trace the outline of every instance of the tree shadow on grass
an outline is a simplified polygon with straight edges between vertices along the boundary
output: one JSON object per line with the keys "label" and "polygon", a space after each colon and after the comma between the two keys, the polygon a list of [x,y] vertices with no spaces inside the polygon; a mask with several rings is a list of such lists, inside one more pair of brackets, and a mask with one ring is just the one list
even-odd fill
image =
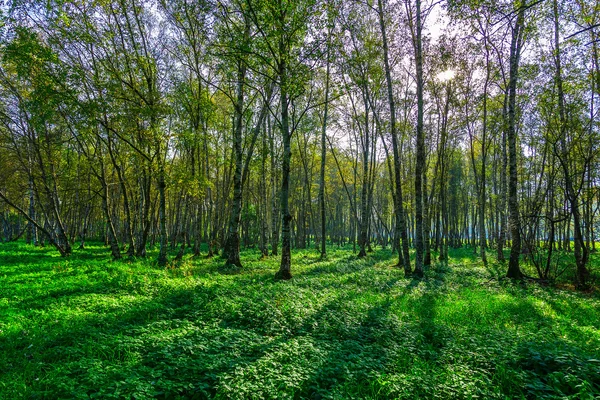
{"label": "tree shadow on grass", "polygon": [[[0,342],[0,352],[8,355],[0,364],[5,373],[24,376],[29,388],[28,394],[44,397],[74,397],[79,394],[104,396],[173,397],[199,398],[240,394],[243,385],[254,384],[286,385],[289,379],[296,379],[290,392],[301,398],[342,396],[352,393],[365,397],[394,397],[398,394],[382,387],[376,379],[383,374],[411,373],[415,358],[436,367],[451,344],[458,339],[439,311],[447,297],[443,289],[454,268],[433,266],[423,278],[406,281],[398,272],[376,283],[366,281],[363,288],[340,281],[334,297],[303,317],[298,328],[276,336],[262,327],[263,321],[252,315],[240,322],[230,310],[214,310],[222,304],[212,302],[224,296],[234,297],[232,302],[239,306],[247,291],[260,289],[275,294],[277,290],[288,288],[287,283],[273,283],[269,275],[253,277],[249,274],[222,278],[214,286],[203,285],[148,294],[119,307],[106,308],[106,312],[80,310],[72,315],[58,314],[66,319],[54,325],[32,326],[28,332],[7,331]],[[531,301],[515,292],[520,304],[499,304],[516,325],[521,315],[528,315],[528,322],[546,318]],[[80,299],[103,290],[101,283],[81,291],[58,288],[47,295],[64,301]],[[514,340],[523,352],[513,368],[534,371],[541,365],[528,363],[527,343],[521,338]],[[475,331],[475,341],[485,349],[491,338]],[[463,347],[487,362],[485,350]],[[118,294],[127,294],[127,287],[111,281]],[[406,302],[408,307],[399,314],[395,307]],[[294,323],[287,315],[282,315],[283,323]],[[573,363],[551,371],[566,371]],[[32,302],[20,309],[43,305]],[[365,265],[356,270],[362,271],[373,266]],[[267,304],[271,298],[257,298]],[[261,312],[269,312],[270,308],[262,307]],[[541,341],[528,335],[527,340]],[[543,325],[551,326],[550,320]]]}
{"label": "tree shadow on grass", "polygon": [[384,369],[394,362],[394,357],[389,350],[390,346],[397,350],[393,344],[401,340],[404,335],[394,328],[391,322],[398,322],[390,319],[389,309],[391,305],[390,301],[379,302],[368,309],[363,319],[350,324],[346,323],[348,317],[340,316],[336,324],[331,323],[335,320],[330,310],[334,310],[343,314],[343,310],[336,309],[339,305],[339,299],[324,306],[311,323],[317,323],[319,327],[310,330],[311,337],[315,338],[317,346],[323,349],[326,355],[314,369],[311,375],[304,381],[300,389],[299,398],[321,398],[330,396],[342,387],[353,384],[366,382],[374,371]]}
{"label": "tree shadow on grass", "polygon": [[10,277],[24,274],[25,273],[36,272],[51,269],[52,264],[65,260],[64,258],[56,257],[51,254],[40,249],[26,248],[28,249],[21,249],[8,253],[0,254],[0,277]]}
{"label": "tree shadow on grass", "polygon": [[[597,332],[600,325],[600,299],[595,297],[591,297],[578,293],[571,293],[565,294],[569,297],[560,301],[552,294],[555,290],[548,288],[543,288],[544,292],[544,302],[549,305],[556,315],[556,318],[566,331],[575,335],[577,341],[589,341],[594,339],[592,332]],[[600,342],[600,336],[596,335],[596,343]]]}
{"label": "tree shadow on grass", "polygon": [[[1,370],[8,374],[15,374],[27,383],[30,395],[48,390],[42,397],[76,397],[75,383],[81,381],[80,389],[94,393],[94,378],[106,386],[97,390],[109,388],[115,375],[122,375],[120,379],[135,372],[143,380],[151,381],[150,369],[157,366],[148,367],[152,360],[146,360],[146,347],[157,342],[151,336],[178,329],[179,324],[196,331],[196,325],[184,321],[198,319],[198,310],[217,296],[214,289],[205,287],[177,290],[150,299],[145,298],[123,305],[113,304],[102,312],[79,312],[69,315],[67,311],[57,314],[56,321],[36,318],[44,325],[24,325],[22,330],[11,329],[3,333],[0,343],[0,352],[6,355],[0,363]],[[108,371],[94,371],[95,377],[85,368],[86,363],[110,366]],[[140,368],[130,365],[133,369],[126,367],[133,359],[142,355]],[[62,301],[66,304],[80,297],[65,293]],[[64,388],[69,383],[75,385],[69,389]],[[152,350],[160,352],[160,344]]]}
{"label": "tree shadow on grass", "polygon": [[[410,295],[421,286],[427,285],[426,281],[418,279],[411,279],[400,292],[395,289],[396,282],[407,282],[403,277],[393,277],[385,284],[380,292],[381,298],[371,305],[360,320],[348,324],[345,310],[340,298],[335,299],[322,307],[320,311],[308,322],[313,328],[308,330],[309,335],[318,340],[318,344],[326,351],[327,357],[321,361],[309,378],[304,382],[297,397],[308,398],[344,397],[348,395],[369,397],[375,395],[381,388],[373,388],[378,376],[388,371],[408,371],[415,355],[424,342],[431,343],[438,339],[435,328],[435,297],[426,287],[423,294],[415,300],[411,311],[415,313],[417,320],[409,321],[402,320],[393,309],[401,298]],[[358,295],[354,294],[344,299],[346,304],[359,301]],[[342,322],[334,324],[337,319]],[[372,295],[366,294],[367,298]]]}
{"label": "tree shadow on grass", "polygon": [[328,274],[339,275],[349,274],[363,271],[372,268],[378,268],[374,265],[379,262],[391,259],[391,253],[386,251],[370,253],[367,257],[359,258],[355,255],[350,255],[342,257],[333,258],[329,258],[325,260],[316,260],[307,264],[315,266],[305,270],[301,271],[295,274],[297,276],[301,276],[307,278],[317,277]]}

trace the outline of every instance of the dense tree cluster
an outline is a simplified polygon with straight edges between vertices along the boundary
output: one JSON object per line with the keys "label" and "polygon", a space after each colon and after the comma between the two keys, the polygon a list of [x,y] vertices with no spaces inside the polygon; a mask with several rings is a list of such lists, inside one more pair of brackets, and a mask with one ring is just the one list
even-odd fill
{"label": "dense tree cluster", "polygon": [[[54,0],[14,3],[2,10],[0,36],[0,224],[5,242],[22,237],[35,244],[50,243],[65,257],[88,240],[105,240],[115,260],[123,255],[145,257],[148,246],[159,245],[158,265],[168,264],[168,248],[178,248],[178,260],[188,251],[198,256],[204,243],[210,255],[222,253],[226,264],[241,269],[240,247],[255,247],[262,256],[281,256],[280,278],[291,278],[291,248],[315,247],[326,258],[325,242],[353,245],[361,258],[376,245],[394,248],[406,273],[420,276],[434,253],[447,262],[448,247],[470,246],[486,261],[486,251],[503,261],[505,248],[511,248],[506,275],[520,279],[523,259],[535,266],[540,279],[549,280],[561,273],[557,259],[572,251],[575,284],[586,287],[588,254],[596,248],[599,199],[600,125],[599,4],[583,0],[450,1],[392,0]],[[411,264],[410,248],[417,254]]]}

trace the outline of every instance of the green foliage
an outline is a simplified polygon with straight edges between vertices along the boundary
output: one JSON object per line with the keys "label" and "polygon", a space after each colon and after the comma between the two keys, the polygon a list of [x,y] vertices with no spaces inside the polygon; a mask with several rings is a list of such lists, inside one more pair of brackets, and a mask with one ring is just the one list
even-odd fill
{"label": "green foliage", "polygon": [[595,296],[496,280],[504,266],[492,263],[485,267],[474,258],[471,250],[452,250],[450,266],[438,265],[426,271],[425,280],[404,279],[402,271],[391,266],[395,259],[389,251],[378,250],[365,259],[356,259],[349,250],[328,248],[328,259],[322,262],[315,251],[294,251],[295,279],[279,283],[271,278],[279,263],[276,258],[257,261],[256,253],[242,252],[243,271],[234,275],[218,273],[222,260],[184,257],[183,261],[164,270],[145,260],[107,261],[106,250],[96,245],[75,253],[69,260],[59,257],[50,249],[38,249],[19,242],[0,246],[0,364],[0,398],[234,398],[315,398],[328,399],[447,398],[593,398],[600,395],[600,300]]}
{"label": "green foliage", "polygon": [[600,393],[600,360],[591,358],[579,349],[566,346],[562,343],[550,343],[544,344],[528,343],[520,351],[520,355],[516,366],[522,368],[524,377],[529,383],[526,384],[526,390],[530,396],[538,398],[563,398],[567,397],[576,398],[592,398]]}

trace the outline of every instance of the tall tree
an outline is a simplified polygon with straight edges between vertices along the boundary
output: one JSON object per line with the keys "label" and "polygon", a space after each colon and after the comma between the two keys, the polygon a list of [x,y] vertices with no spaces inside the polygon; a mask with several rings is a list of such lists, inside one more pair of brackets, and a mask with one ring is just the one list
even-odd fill
{"label": "tall tree", "polygon": [[[567,143],[567,131],[568,127],[567,118],[565,107],[565,96],[563,84],[562,64],[560,38],[559,21],[558,0],[553,0],[554,44],[555,80],[558,99],[559,122],[558,131],[558,144],[555,143],[554,149],[563,171],[566,196],[570,206],[570,211],[573,219],[574,251],[576,266],[576,285],[580,288],[586,288],[589,272],[586,266],[588,259],[589,251],[584,240],[582,225],[582,218],[579,204],[581,191],[576,189],[572,179],[574,175],[571,166],[575,164],[571,158]],[[582,175],[585,176],[585,167]]]}
{"label": "tall tree", "polygon": [[522,273],[519,266],[519,261],[521,250],[521,227],[519,207],[517,192],[518,180],[517,161],[517,131],[516,108],[516,97],[519,65],[524,38],[526,2],[518,2],[517,18],[512,27],[512,31],[509,64],[508,107],[507,141],[509,165],[508,200],[509,218],[509,223],[512,243],[507,273],[507,277],[518,279],[522,278]]}
{"label": "tall tree", "polygon": [[422,22],[423,18],[421,7],[421,0],[415,0],[415,9],[413,14],[411,5],[407,5],[407,10],[409,10],[409,25],[411,29],[412,41],[414,53],[417,101],[416,144],[415,181],[415,253],[416,251],[414,276],[419,277],[423,277],[424,237],[423,196],[423,175],[425,172],[425,148],[424,125],[424,106],[423,89],[424,85],[423,70],[422,30],[423,26]]}
{"label": "tall tree", "polygon": [[[379,23],[381,31],[383,47],[384,63],[389,109],[390,109],[390,134],[392,142],[392,146],[394,171],[394,191],[395,189],[394,202],[395,226],[396,226],[394,239],[398,249],[399,259],[398,265],[402,265],[406,276],[410,274],[411,270],[408,241],[406,226],[405,213],[403,203],[403,198],[401,178],[401,158],[396,128],[396,112],[389,59],[389,49],[382,0],[378,0],[378,5]],[[401,238],[401,246],[399,243]]]}

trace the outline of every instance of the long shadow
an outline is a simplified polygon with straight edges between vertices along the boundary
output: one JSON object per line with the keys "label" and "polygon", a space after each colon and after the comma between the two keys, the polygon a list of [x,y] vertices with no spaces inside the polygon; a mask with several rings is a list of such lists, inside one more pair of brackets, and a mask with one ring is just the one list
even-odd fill
{"label": "long shadow", "polygon": [[370,253],[367,257],[359,258],[355,255],[351,255],[343,257],[333,258],[321,261],[322,260],[315,260],[307,265],[320,264],[308,270],[300,272],[296,275],[304,277],[318,277],[323,275],[332,274],[339,275],[355,273],[367,269],[374,268],[374,265],[379,262],[391,259],[392,256],[390,252],[386,251],[380,251],[378,252]]}
{"label": "long shadow", "polygon": [[[395,369],[399,360],[409,360],[418,343],[417,333],[411,324],[402,321],[390,310],[400,297],[406,296],[423,282],[418,279],[411,279],[402,291],[393,290],[398,282],[406,282],[400,271],[398,276],[390,278],[376,293],[382,296],[380,300],[368,308],[363,318],[357,321],[350,320],[344,305],[358,301],[358,294],[354,293],[343,296],[339,296],[327,303],[305,323],[298,333],[308,335],[316,340],[318,345],[327,352],[327,358],[320,362],[311,376],[306,379],[297,395],[301,398],[324,398],[331,397],[332,393],[343,396],[335,390],[342,390],[347,385],[361,386],[365,389],[374,379],[374,375],[388,369]],[[360,293],[371,297],[374,293]],[[385,296],[393,292],[395,296]]]}
{"label": "long shadow", "polygon": [[350,325],[340,323],[336,326],[326,324],[333,319],[330,311],[334,310],[338,313],[343,313],[339,306],[339,298],[323,307],[310,323],[319,322],[323,325],[318,328],[307,327],[309,335],[316,340],[317,345],[327,352],[327,356],[315,369],[311,376],[305,380],[298,394],[300,398],[323,398],[328,397],[338,388],[350,383],[368,381],[373,371],[386,368],[395,362],[398,348],[393,345],[403,340],[404,334],[390,326],[389,310],[392,303],[388,301],[381,302],[370,308],[362,320]]}
{"label": "long shadow", "polygon": [[24,274],[25,273],[41,271],[52,269],[50,265],[41,266],[40,263],[46,263],[51,260],[61,261],[61,258],[52,257],[51,255],[39,252],[18,252],[20,253],[7,255],[5,254],[0,255],[0,278],[5,277],[10,277]]}
{"label": "long shadow", "polygon": [[[219,295],[215,287],[199,286],[191,289],[183,289],[133,303],[122,309],[109,309],[106,314],[99,313],[70,316],[67,321],[58,321],[53,325],[46,321],[46,326],[5,333],[0,342],[0,351],[8,356],[0,364],[2,370],[12,373],[21,370],[31,373],[29,394],[53,397],[71,397],[75,392],[65,391],[65,385],[74,380],[91,395],[99,393],[132,373],[140,376],[136,379],[148,382],[153,379],[149,371],[158,370],[171,389],[161,388],[165,397],[169,394],[203,398],[213,396],[216,392],[221,375],[253,363],[291,336],[286,335],[274,340],[253,332],[250,326],[213,325],[214,315],[205,320],[202,315],[209,303]],[[59,288],[39,298],[27,300],[19,305],[19,309],[43,308],[44,303],[50,306],[60,301],[67,304],[70,300],[117,289],[119,293],[127,293],[118,286],[106,289],[106,283],[99,283],[84,288],[64,289]],[[170,332],[183,323],[186,328],[184,334],[164,340],[156,330]],[[88,371],[83,368],[86,363],[111,365],[109,372]],[[54,383],[39,377],[55,375],[60,368],[65,376]],[[139,358],[133,365],[127,356],[132,348]],[[115,363],[130,365],[122,371],[114,368]],[[95,373],[95,390],[89,383]],[[50,298],[56,298],[56,302],[48,304]],[[40,329],[44,332],[43,337],[38,337]],[[151,337],[156,335],[158,340],[152,342]],[[44,386],[48,392],[39,392]],[[231,285],[239,284],[236,279]],[[203,329],[205,322],[210,325]]]}
{"label": "long shadow", "polygon": [[[584,295],[579,293],[570,293],[569,296],[575,297],[577,301],[565,301],[561,302],[556,300],[554,295],[557,290],[550,288],[544,288],[545,296],[543,300],[560,316],[564,317],[568,317],[570,321],[579,327],[593,326],[597,327],[600,326],[600,299],[596,298],[588,298]],[[588,300],[585,307],[581,304],[584,300]]]}
{"label": "long shadow", "polygon": [[[446,298],[442,288],[454,270],[450,267],[434,265],[423,279],[404,280],[400,271],[378,286],[339,294],[305,317],[298,327],[285,334],[273,336],[261,329],[261,322],[253,316],[238,322],[234,314],[226,318],[210,308],[222,293],[243,298],[245,289],[250,283],[261,284],[266,292],[286,283],[273,283],[269,273],[257,276],[241,275],[212,286],[197,285],[191,288],[171,289],[167,293],[149,294],[125,307],[108,309],[108,313],[79,314],[43,327],[32,327],[29,333],[12,331],[3,333],[0,342],[0,353],[8,356],[0,360],[0,372],[30,371],[30,394],[45,397],[74,397],[67,384],[79,385],[89,395],[109,395],[104,390],[115,389],[116,384],[123,381],[127,384],[122,395],[126,398],[138,385],[148,388],[147,396],[202,398],[215,396],[222,381],[243,370],[249,374],[256,372],[256,363],[292,339],[301,337],[309,339],[324,357],[315,363],[312,374],[304,378],[297,397],[328,397],[348,385],[368,387],[380,372],[410,372],[412,359],[417,357],[435,365],[454,338],[452,330],[439,321],[438,309]],[[550,372],[544,372],[543,365],[531,361],[532,355],[525,338],[518,338],[519,356],[513,367],[526,371],[538,371],[544,383],[549,373],[567,371],[581,360],[565,364],[554,358],[546,343],[533,343],[542,348],[536,351],[554,363]],[[45,297],[46,302],[56,298],[52,305],[107,290],[126,295],[128,289],[116,283],[98,283],[80,289],[52,289]],[[522,303],[504,306],[513,316],[528,315],[531,320],[545,320],[544,325],[551,326],[552,321],[545,316],[525,297],[521,297]],[[410,295],[410,321],[402,320],[392,309],[399,298]],[[19,309],[42,308],[44,297],[20,303]],[[487,344],[487,338],[480,336],[475,338],[482,346]],[[356,271],[372,268],[372,264],[357,267]],[[397,283],[407,283],[403,290],[398,290]],[[49,381],[47,375],[56,378],[57,382]],[[32,338],[34,332],[44,337]],[[558,339],[555,343],[566,345]]]}
{"label": "long shadow", "polygon": [[360,259],[353,255],[352,255],[341,258],[330,259],[323,261],[316,261],[309,264],[319,264],[305,271],[297,273],[296,275],[306,277],[313,277],[328,274],[336,274],[336,275],[360,271],[371,266],[367,263],[365,259]]}
{"label": "long shadow", "polygon": [[106,261],[111,260],[108,248],[98,247],[99,246],[89,247],[84,250],[73,249],[73,254],[67,257],[61,257],[56,250],[48,247],[43,248],[30,246],[26,246],[20,245],[4,249],[0,247],[4,252],[0,254],[0,279],[3,277],[12,277],[32,272],[41,272],[51,270],[57,266],[66,265],[75,265],[82,262],[89,261]]}
{"label": "long shadow", "polygon": [[[169,341],[156,343],[149,339],[143,339],[157,330],[150,328],[156,323],[160,327],[156,333],[176,328],[181,321],[198,319],[198,311],[217,296],[213,288],[198,287],[193,289],[177,290],[164,295],[147,300],[135,302],[126,307],[104,313],[85,314],[77,316],[69,316],[67,320],[46,321],[44,326],[25,326],[22,331],[11,330],[3,333],[0,342],[0,353],[5,355],[0,362],[0,369],[6,373],[13,373],[19,371],[32,375],[29,389],[33,393],[44,388],[51,391],[49,397],[73,397],[75,392],[66,392],[60,387],[61,382],[48,381],[39,378],[53,375],[53,371],[67,371],[66,381],[71,376],[84,381],[90,379],[89,372],[81,369],[85,364],[83,360],[94,363],[120,364],[129,362],[126,357],[132,345],[141,357],[137,374],[149,373],[148,368],[157,367],[157,358],[163,358],[163,363],[168,363],[169,350],[163,353],[161,349],[169,347],[173,351],[179,351],[179,344]],[[112,384],[111,372],[99,374],[95,379],[107,378],[105,385]],[[62,300],[67,302],[74,297],[66,292]],[[127,375],[129,370],[125,369],[123,373]],[[198,351],[198,358],[203,352]],[[188,326],[195,327],[194,322]],[[192,333],[198,330],[193,328]],[[149,374],[148,381],[152,380]]]}

